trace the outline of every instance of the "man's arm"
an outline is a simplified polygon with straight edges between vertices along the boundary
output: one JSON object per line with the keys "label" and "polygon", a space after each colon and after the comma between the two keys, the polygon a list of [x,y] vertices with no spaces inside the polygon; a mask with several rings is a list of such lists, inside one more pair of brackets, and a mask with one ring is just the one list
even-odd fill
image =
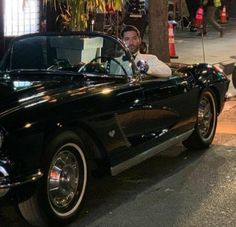
{"label": "man's arm", "polygon": [[148,54],[138,54],[135,59],[136,64],[139,60],[145,60],[147,63],[149,67],[147,74],[154,76],[161,77],[170,77],[172,73],[172,72],[169,66],[160,60],[154,55]]}

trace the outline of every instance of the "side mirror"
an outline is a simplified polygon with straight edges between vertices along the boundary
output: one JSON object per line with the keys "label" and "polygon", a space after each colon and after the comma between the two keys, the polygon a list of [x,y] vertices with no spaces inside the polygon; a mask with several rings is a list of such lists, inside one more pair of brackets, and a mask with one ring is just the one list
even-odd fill
{"label": "side mirror", "polygon": [[140,73],[144,74],[147,73],[147,72],[149,68],[149,67],[146,61],[144,60],[139,60],[137,63],[137,67],[140,72]]}

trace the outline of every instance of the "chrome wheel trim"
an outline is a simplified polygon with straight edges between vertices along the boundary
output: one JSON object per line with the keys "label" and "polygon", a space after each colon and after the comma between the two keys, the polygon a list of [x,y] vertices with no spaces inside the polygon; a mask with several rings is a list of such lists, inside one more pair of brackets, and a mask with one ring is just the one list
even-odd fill
{"label": "chrome wheel trim", "polygon": [[214,131],[216,123],[216,109],[215,105],[214,98],[210,92],[206,92],[208,93],[204,93],[204,94],[200,101],[198,112],[198,131],[201,138],[205,141],[212,137],[212,136],[214,133]]}
{"label": "chrome wheel trim", "polygon": [[[85,157],[80,147],[73,143],[68,143],[61,147],[58,151],[54,156],[51,163],[48,173],[47,186],[47,191],[48,199],[50,206],[55,214],[59,216],[64,217],[69,216],[75,212],[81,203],[84,195],[87,183],[87,166]],[[83,169],[80,170],[81,164]]]}

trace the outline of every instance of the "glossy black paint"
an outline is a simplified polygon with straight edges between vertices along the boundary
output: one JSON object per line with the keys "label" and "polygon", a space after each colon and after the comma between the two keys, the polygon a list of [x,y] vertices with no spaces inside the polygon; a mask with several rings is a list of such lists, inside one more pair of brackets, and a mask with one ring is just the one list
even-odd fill
{"label": "glossy black paint", "polygon": [[[187,132],[194,128],[197,116],[198,102],[202,89],[209,87],[214,92],[217,99],[217,108],[219,114],[223,107],[229,82],[224,73],[210,65],[204,64],[173,67],[173,77],[163,79],[145,75],[140,75],[129,52],[119,40],[99,33],[69,33],[65,35],[91,37],[103,37],[108,39],[120,46],[132,66],[132,75],[118,75],[112,76],[104,74],[78,72],[77,66],[55,70],[11,68],[11,57],[14,44],[22,39],[35,37],[32,35],[17,38],[12,44],[2,61],[0,68],[0,126],[4,139],[0,152],[0,165],[8,172],[7,176],[0,176],[0,190],[4,188],[12,188],[17,182],[21,185],[29,181],[28,179],[36,174],[40,178],[44,173],[37,174],[42,168],[43,159],[46,145],[55,136],[68,129],[74,131],[83,130],[89,135],[100,150],[95,153],[90,153],[91,159],[101,160],[104,164],[108,164],[112,171],[116,166],[141,154],[148,150]],[[21,90],[15,87],[14,82],[25,83]],[[50,36],[57,36],[57,34],[46,34]]]}

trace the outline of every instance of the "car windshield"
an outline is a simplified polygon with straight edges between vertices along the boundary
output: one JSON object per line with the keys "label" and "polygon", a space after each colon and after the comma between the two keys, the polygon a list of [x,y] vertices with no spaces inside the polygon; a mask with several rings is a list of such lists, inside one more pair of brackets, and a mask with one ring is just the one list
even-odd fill
{"label": "car windshield", "polygon": [[16,40],[13,44],[10,52],[10,56],[6,67],[10,70],[22,69],[33,70],[41,70],[56,71],[58,70],[71,71],[83,73],[99,75],[132,75],[133,73],[132,65],[122,45],[115,39],[105,36],[93,36],[73,34],[71,35],[42,35],[25,37],[22,39]]}

